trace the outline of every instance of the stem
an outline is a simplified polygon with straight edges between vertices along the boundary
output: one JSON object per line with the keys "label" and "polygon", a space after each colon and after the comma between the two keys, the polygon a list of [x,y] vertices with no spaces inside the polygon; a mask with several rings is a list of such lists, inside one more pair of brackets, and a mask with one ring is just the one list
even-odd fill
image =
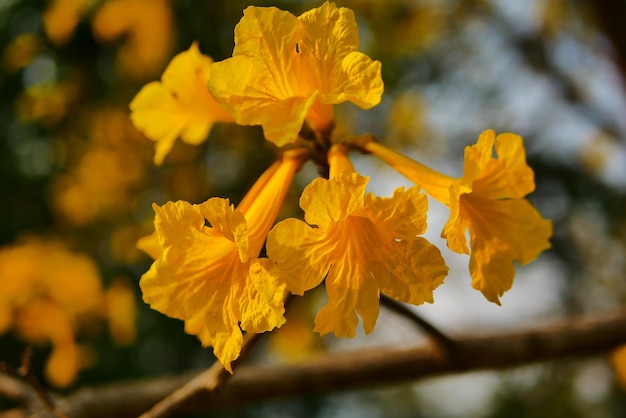
{"label": "stem", "polygon": [[404,304],[381,293],[380,300],[382,305],[391,311],[409,320],[416,325],[420,329],[426,332],[429,336],[442,350],[446,354],[450,360],[454,360],[455,341],[416,313]]}
{"label": "stem", "polygon": [[388,164],[405,177],[421,187],[424,191],[440,202],[449,206],[450,202],[449,188],[457,179],[438,172],[404,155],[387,148],[375,141],[374,137],[370,135],[362,135],[362,136],[350,138],[349,145],[364,152],[373,154],[380,159]]}

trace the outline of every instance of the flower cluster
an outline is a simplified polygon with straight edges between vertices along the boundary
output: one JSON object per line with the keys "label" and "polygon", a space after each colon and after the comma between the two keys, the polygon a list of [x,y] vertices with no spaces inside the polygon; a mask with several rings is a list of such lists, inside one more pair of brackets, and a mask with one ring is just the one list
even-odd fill
{"label": "flower cluster", "polygon": [[76,341],[80,332],[103,320],[107,321],[114,341],[122,345],[131,344],[135,337],[135,306],[132,288],[121,279],[115,281],[108,289],[104,290],[95,262],[86,255],[72,252],[59,242],[31,237],[18,244],[0,247],[0,335],[12,330],[23,340],[36,345],[51,344],[52,349],[45,367],[46,376],[51,383],[59,387],[67,386],[75,379],[80,368],[85,367],[85,348]]}
{"label": "flower cluster", "polygon": [[[423,191],[450,207],[450,217],[442,233],[452,251],[468,254],[473,286],[494,302],[513,285],[514,263],[528,263],[549,247],[552,227],[524,197],[534,189],[533,171],[527,164],[520,136],[483,131],[476,144],[466,148],[463,178],[448,177],[387,148],[369,136],[337,138],[334,134],[333,105],[348,101],[366,110],[378,104],[383,94],[381,64],[358,51],[358,31],[353,11],[328,2],[297,17],[273,7],[248,7],[235,29],[235,45],[232,57],[216,63],[201,54],[196,44],[172,60],[161,81],[146,85],[131,103],[132,119],[140,130],[157,142],[156,163],[161,164],[178,136],[191,144],[204,141],[213,122],[233,122],[244,125],[261,125],[266,139],[282,149],[276,162],[268,168],[236,208],[227,200],[215,197],[199,205],[181,201],[155,207],[155,233],[139,243],[155,260],[140,282],[145,301],[154,309],[184,321],[186,331],[197,336],[205,346],[209,346],[228,371],[240,352],[243,332],[266,332],[284,324],[284,297],[290,293],[299,295],[325,282],[328,300],[315,317],[315,332],[352,338],[360,316],[366,334],[372,331],[378,318],[380,293],[415,306],[433,300],[433,291],[443,282],[448,270],[438,248],[421,236],[426,230],[427,198]],[[350,149],[372,154],[391,165],[415,183],[412,188],[398,188],[386,199],[365,191],[369,178],[356,172],[349,158]],[[305,220],[289,218],[273,225],[294,176],[306,160],[316,163],[322,175],[303,189],[300,201]]]}

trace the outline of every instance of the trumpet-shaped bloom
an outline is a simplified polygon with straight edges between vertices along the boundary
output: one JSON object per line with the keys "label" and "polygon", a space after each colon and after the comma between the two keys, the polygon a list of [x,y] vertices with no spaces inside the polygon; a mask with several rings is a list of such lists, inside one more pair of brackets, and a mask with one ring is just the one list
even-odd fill
{"label": "trumpet-shaped bloom", "polygon": [[[453,183],[450,189],[450,205],[451,215],[442,233],[442,237],[446,238],[450,249],[460,253],[469,253],[465,232],[470,230],[470,270],[474,287],[482,292],[488,300],[499,304],[499,297],[512,286],[515,271],[512,260],[525,264],[535,259],[541,252],[550,247],[549,239],[552,234],[552,222],[542,218],[540,214],[524,197],[535,189],[533,170],[526,164],[522,138],[512,134],[500,134],[497,138],[492,130],[483,132],[475,145],[466,148],[465,157],[464,176]],[[493,158],[494,144],[497,158]]]}
{"label": "trumpet-shaped bloom", "polygon": [[331,176],[329,180],[318,178],[304,189],[300,202],[307,223],[294,219],[288,219],[277,224],[268,235],[267,249],[269,258],[276,263],[278,273],[292,293],[299,294],[318,285],[326,278],[328,301],[315,318],[315,330],[323,335],[330,332],[343,337],[353,337],[358,323],[357,314],[361,316],[366,334],[372,331],[378,317],[380,292],[402,301],[415,304],[433,301],[433,290],[442,283],[448,270],[437,248],[419,236],[426,230],[427,199],[416,187],[396,190],[391,198],[381,198],[364,192],[369,179],[356,173],[343,152],[335,147],[330,153]]}
{"label": "trumpet-shaped bloom", "polygon": [[[362,144],[363,148],[373,153],[393,166],[410,179],[419,184],[436,199],[449,206],[451,213],[442,233],[452,251],[470,255],[470,270],[473,287],[481,291],[488,300],[499,304],[499,297],[512,286],[515,273],[513,261],[525,264],[533,260],[543,251],[550,247],[549,239],[552,234],[552,222],[542,218],[540,214],[524,197],[534,190],[534,174],[526,162],[522,139],[518,135],[507,133],[496,136],[493,130],[487,130],[480,135],[477,144],[466,147],[463,178],[455,179],[438,173],[416,162],[387,149],[373,142]],[[468,247],[466,234],[469,229],[470,242]]]}
{"label": "trumpet-shaped bloom", "polygon": [[232,122],[233,118],[217,103],[207,88],[206,84],[210,76],[212,61],[209,57],[201,54],[196,43],[193,43],[190,48],[174,57],[163,74],[161,82],[152,82],[143,87],[130,104],[131,118],[136,127],[156,143],[155,164],[160,165],[173,146],[177,137],[188,143],[196,145],[205,141],[214,122]]}
{"label": "trumpet-shaped bloom", "polygon": [[278,162],[268,170],[272,176],[262,176],[263,187],[253,186],[251,192],[253,196],[245,199],[245,210],[236,210],[226,199],[214,198],[196,206],[183,201],[167,203],[160,207],[154,204],[156,237],[162,249],[153,253],[157,258],[148,272],[143,275],[140,282],[144,301],[154,309],[172,317],[184,320],[186,332],[196,335],[204,346],[213,346],[215,355],[228,371],[233,372],[230,363],[239,356],[242,342],[242,330],[249,332],[265,332],[284,324],[284,309],[283,300],[285,285],[280,283],[268,273],[269,260],[257,258],[267,234],[273,223],[292,178],[303,161],[298,158],[284,157],[282,162]]}
{"label": "trumpet-shaped bloom", "polygon": [[209,88],[219,102],[223,104],[241,125],[262,125],[266,138],[279,146],[295,141],[305,120],[318,135],[327,135],[332,127],[333,115],[332,105],[350,101],[365,109],[379,104],[383,90],[380,68],[380,63],[357,51],[359,44],[357,27],[353,12],[346,8],[337,8],[334,3],[325,2],[321,7],[309,11],[298,17],[273,7],[249,7],[244,10],[244,16],[235,28],[235,45],[232,58],[214,64],[209,83]]}

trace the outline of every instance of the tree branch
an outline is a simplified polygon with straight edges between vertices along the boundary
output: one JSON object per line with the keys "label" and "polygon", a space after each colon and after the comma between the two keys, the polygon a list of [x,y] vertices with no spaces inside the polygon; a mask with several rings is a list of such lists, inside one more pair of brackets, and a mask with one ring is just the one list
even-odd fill
{"label": "tree branch", "polygon": [[[626,343],[626,310],[609,315],[592,318],[572,318],[560,324],[537,327],[520,331],[481,336],[455,336],[453,351],[447,354],[434,344],[406,349],[383,348],[358,352],[337,352],[325,354],[305,364],[268,367],[242,366],[228,384],[213,393],[203,392],[191,400],[178,414],[221,407],[236,407],[271,399],[318,394],[403,382],[434,376],[477,370],[509,368],[525,364],[574,356],[600,354]],[[196,374],[181,375],[138,382],[119,383],[105,387],[82,389],[67,397],[57,398],[57,405],[70,417],[135,417],[175,390]]]}
{"label": "tree branch", "polygon": [[[139,418],[165,418],[177,414],[179,410],[184,409],[186,404],[194,402],[194,398],[198,396],[202,397],[204,393],[211,393],[216,391],[232,377],[224,368],[220,362],[216,361],[210,368],[196,376],[181,387],[170,394],[150,409]],[[244,335],[244,340],[239,358],[232,365],[234,371],[239,363],[245,358],[260,339],[262,334],[249,333]]]}

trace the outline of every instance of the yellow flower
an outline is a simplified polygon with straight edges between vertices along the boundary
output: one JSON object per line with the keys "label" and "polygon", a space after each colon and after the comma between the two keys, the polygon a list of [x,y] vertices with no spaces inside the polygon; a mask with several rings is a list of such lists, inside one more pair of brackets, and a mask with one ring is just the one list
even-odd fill
{"label": "yellow flower", "polygon": [[117,51],[116,64],[119,70],[129,76],[142,79],[147,76],[151,76],[162,69],[171,53],[175,37],[171,7],[167,0],[108,0],[101,3],[91,22],[94,35],[97,40],[104,43],[113,41],[123,37],[124,41]]}
{"label": "yellow flower", "polygon": [[[93,318],[104,317],[104,295],[96,264],[88,257],[70,252],[59,243],[32,238],[22,243],[0,248],[0,331],[0,335],[12,329],[20,338],[30,344],[52,344],[52,351],[45,364],[46,377],[54,386],[67,386],[75,379],[80,368],[86,366],[80,357],[80,350],[75,340],[82,326],[91,322]],[[129,328],[134,327],[131,319],[126,319]]]}
{"label": "yellow flower", "polygon": [[212,198],[197,206],[183,201],[165,203],[162,207],[154,205],[156,234],[161,250],[152,252],[158,257],[140,281],[144,301],[154,309],[172,317],[184,320],[186,332],[196,335],[204,346],[213,346],[215,355],[228,371],[233,372],[230,363],[238,357],[242,342],[242,332],[265,332],[284,324],[284,284],[278,283],[268,272],[269,263],[267,259],[258,259],[266,236],[273,223],[294,175],[304,161],[302,152],[292,151],[284,154],[281,161],[276,162],[251,190],[243,201],[241,209],[234,209],[227,199]]}
{"label": "yellow flower", "polygon": [[22,306],[16,319],[16,328],[21,338],[37,344],[51,342],[53,347],[52,351],[46,362],[45,369],[48,380],[57,387],[64,387],[74,381],[81,366],[74,335],[72,320],[61,306],[41,298]]}
{"label": "yellow flower", "polygon": [[328,138],[333,122],[333,104],[350,101],[365,109],[377,105],[380,101],[383,90],[380,68],[380,63],[357,51],[359,43],[357,26],[353,12],[346,8],[337,8],[334,3],[325,2],[321,7],[309,11],[298,17],[273,7],[249,7],[244,10],[244,16],[235,28],[235,46],[232,57],[214,64],[208,87],[219,102],[234,115],[237,123],[247,125],[262,125],[266,138],[279,146],[295,142],[305,120],[318,136]]}
{"label": "yellow flower", "polygon": [[188,143],[196,145],[205,141],[214,122],[232,122],[233,118],[216,102],[206,85],[211,72],[212,60],[207,56],[201,54],[196,43],[193,43],[189,49],[173,58],[163,74],[161,82],[152,82],[143,87],[130,104],[131,118],[136,127],[148,137],[156,142],[155,164],[160,165],[173,146],[177,137]]}
{"label": "yellow flower", "polygon": [[109,328],[113,341],[118,345],[130,345],[135,341],[136,335],[136,329],[135,325],[137,314],[135,299],[131,285],[128,279],[121,277],[117,277],[110,285],[106,291],[105,295],[106,313],[109,320]]}
{"label": "yellow flower", "polygon": [[358,323],[357,313],[361,316],[366,334],[373,330],[379,312],[379,293],[383,293],[404,302],[419,304],[433,301],[433,290],[442,283],[448,271],[438,249],[423,238],[417,236],[426,230],[427,199],[416,187],[396,190],[391,198],[381,198],[364,192],[369,178],[356,174],[342,146],[334,146],[329,153],[330,180],[317,178],[303,191],[300,204],[305,213],[305,222],[294,219],[288,219],[277,224],[269,234],[267,245],[268,257],[276,263],[277,275],[286,282],[287,289],[295,294],[300,294],[320,284],[326,278],[328,301],[315,318],[315,330],[321,334],[332,332],[341,337],[353,337]]}
{"label": "yellow flower", "polygon": [[3,67],[11,73],[15,72],[29,65],[41,50],[43,45],[41,37],[32,33],[26,33],[16,37],[10,41],[3,52]]}
{"label": "yellow flower", "polygon": [[[436,199],[449,206],[451,213],[450,218],[444,227],[442,234],[451,250],[459,253],[470,254],[470,270],[473,287],[481,291],[488,300],[499,304],[499,297],[512,286],[515,273],[513,261],[525,264],[533,260],[543,251],[550,248],[549,238],[552,234],[552,222],[542,218],[540,214],[524,197],[535,189],[533,170],[526,163],[522,138],[518,135],[507,133],[496,136],[493,130],[487,130],[480,135],[477,144],[465,148],[464,176],[458,179],[443,175],[372,141],[361,144],[364,150],[371,152],[391,165],[408,178],[418,184]],[[466,232],[469,228],[471,252],[467,245]]]}
{"label": "yellow flower", "polygon": [[53,44],[60,46],[67,44],[74,32],[76,27],[81,19],[87,12],[92,3],[92,0],[51,0],[48,5],[43,15],[42,20],[44,30]]}
{"label": "yellow flower", "polygon": [[614,369],[615,378],[618,384],[622,390],[626,390],[626,345],[622,345],[613,350],[611,354],[610,359]]}

